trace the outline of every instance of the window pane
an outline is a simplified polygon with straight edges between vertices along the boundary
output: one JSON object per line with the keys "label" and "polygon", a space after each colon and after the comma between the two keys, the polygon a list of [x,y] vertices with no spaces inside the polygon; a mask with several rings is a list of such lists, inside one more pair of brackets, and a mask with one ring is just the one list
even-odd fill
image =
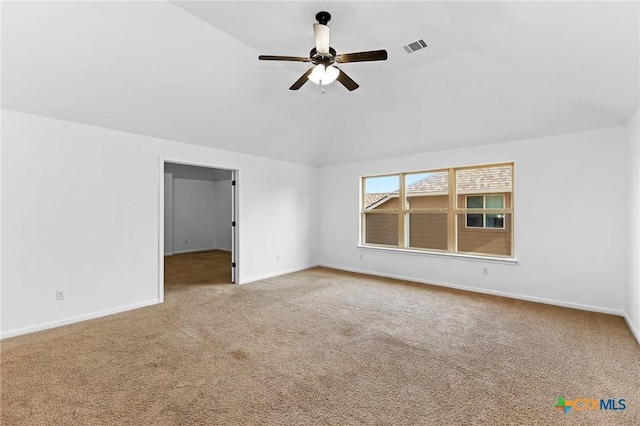
{"label": "window pane", "polygon": [[466,200],[466,207],[469,208],[483,208],[484,199],[483,196],[467,196]]}
{"label": "window pane", "polygon": [[504,200],[503,195],[487,195],[486,198],[486,208],[504,208]]}
{"label": "window pane", "polygon": [[466,217],[466,226],[469,227],[477,227],[482,228],[484,224],[483,223],[484,214],[467,214]]}
{"label": "window pane", "polygon": [[368,244],[377,244],[397,246],[398,244],[398,214],[365,214],[364,217],[365,235],[364,242]]}
{"label": "window pane", "polygon": [[512,192],[512,165],[506,165],[506,166],[486,167],[471,169],[456,170],[456,184],[458,194],[464,194],[484,192],[492,193],[505,192]]}
{"label": "window pane", "polygon": [[398,175],[394,175],[392,176],[372,177],[364,179],[364,189],[365,191],[363,203],[363,210],[381,210],[398,209],[399,207],[398,197],[399,193],[399,184],[400,180]]}
{"label": "window pane", "polygon": [[442,172],[420,173],[414,173],[405,175],[405,191],[407,198],[407,203],[406,207],[412,209],[447,209],[449,201],[448,193],[449,175],[447,171]]}
{"label": "window pane", "polygon": [[457,230],[457,252],[480,254],[504,256],[512,256],[511,244],[512,238],[512,228],[511,224],[512,218],[512,214],[505,214],[502,220],[504,224],[504,229],[492,228],[477,228],[465,226],[465,217],[470,215],[458,214],[456,230]]}
{"label": "window pane", "polygon": [[504,214],[486,214],[486,227],[489,228],[504,228]]}
{"label": "window pane", "polygon": [[409,247],[418,248],[425,248],[441,250],[447,250],[447,238],[448,230],[447,213],[441,214],[408,214],[409,220],[407,221],[409,241],[407,243]]}

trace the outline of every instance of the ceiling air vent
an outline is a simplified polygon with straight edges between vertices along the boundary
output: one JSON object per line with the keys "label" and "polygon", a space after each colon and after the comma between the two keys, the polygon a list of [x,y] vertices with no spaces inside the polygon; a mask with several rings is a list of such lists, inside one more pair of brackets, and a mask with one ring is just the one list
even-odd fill
{"label": "ceiling air vent", "polygon": [[427,47],[426,42],[425,44],[424,40],[421,39],[417,41],[409,44],[403,47],[404,49],[407,53],[411,53],[416,51]]}

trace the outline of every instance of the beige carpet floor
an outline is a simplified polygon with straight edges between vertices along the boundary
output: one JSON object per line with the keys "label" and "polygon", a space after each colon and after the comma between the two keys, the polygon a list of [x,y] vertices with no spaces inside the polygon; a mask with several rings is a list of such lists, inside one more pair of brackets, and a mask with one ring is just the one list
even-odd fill
{"label": "beige carpet floor", "polygon": [[[212,285],[201,277],[208,270],[196,264],[213,262],[206,253],[167,259],[166,303],[3,341],[1,345],[1,420],[5,425],[311,425],[340,424],[437,425],[640,424],[640,348],[622,318],[318,268],[245,285]],[[626,398],[626,411],[572,412],[564,414],[552,407],[560,394],[567,398]]]}

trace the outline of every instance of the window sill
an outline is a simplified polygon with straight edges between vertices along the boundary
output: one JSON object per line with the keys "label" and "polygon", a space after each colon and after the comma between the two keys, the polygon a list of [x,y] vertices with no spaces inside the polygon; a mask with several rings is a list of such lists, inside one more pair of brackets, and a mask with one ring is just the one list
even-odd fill
{"label": "window sill", "polygon": [[389,247],[362,245],[356,246],[361,249],[375,251],[383,251],[396,253],[432,257],[466,260],[512,265],[516,265],[518,261],[516,258],[510,258],[496,257],[476,255],[456,253],[424,251],[411,249],[404,249]]}

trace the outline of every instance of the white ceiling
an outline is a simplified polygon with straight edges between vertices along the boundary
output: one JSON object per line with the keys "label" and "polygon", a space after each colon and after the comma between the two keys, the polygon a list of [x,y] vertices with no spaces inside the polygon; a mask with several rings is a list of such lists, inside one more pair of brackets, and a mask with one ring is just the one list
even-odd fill
{"label": "white ceiling", "polygon": [[[510,1],[440,2],[317,2],[120,1],[102,2],[6,2],[2,2],[2,108],[15,110],[163,138],[313,165],[324,165],[505,141],[625,124],[639,103],[639,2],[514,2]],[[326,93],[310,82],[296,92],[287,88],[307,70],[309,64],[257,61],[258,54],[306,56],[313,45],[312,25],[319,10],[331,12],[331,45],[340,53],[387,48],[389,61],[344,64],[341,68],[362,87],[351,93],[336,83],[326,87]],[[401,47],[422,37],[430,47],[408,55]]]}

